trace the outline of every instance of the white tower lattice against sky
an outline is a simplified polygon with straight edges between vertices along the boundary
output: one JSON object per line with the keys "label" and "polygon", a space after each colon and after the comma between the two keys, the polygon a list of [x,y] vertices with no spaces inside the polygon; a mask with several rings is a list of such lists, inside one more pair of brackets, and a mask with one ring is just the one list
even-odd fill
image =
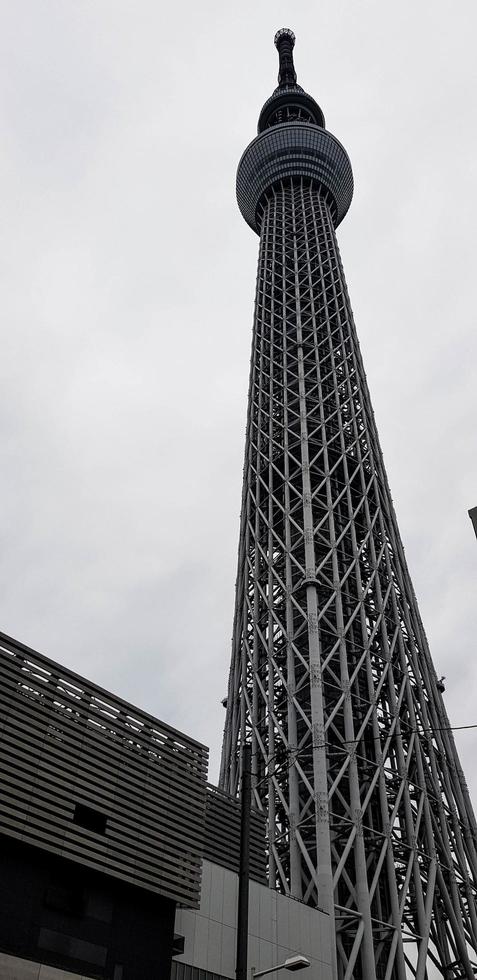
{"label": "white tower lattice against sky", "polygon": [[352,173],[346,151],[325,128],[321,109],[295,82],[292,32],[283,29],[276,37],[280,58],[279,85],[261,111],[258,137],[248,146],[239,165],[237,184],[241,212],[260,237],[233,644],[221,774],[221,786],[238,793],[241,744],[252,743],[254,801],[268,816],[270,886],[327,911],[336,933],[335,977],[341,980],[390,980],[474,977],[477,970],[477,827],[406,564],[386,476],[335,234],[352,200]]}

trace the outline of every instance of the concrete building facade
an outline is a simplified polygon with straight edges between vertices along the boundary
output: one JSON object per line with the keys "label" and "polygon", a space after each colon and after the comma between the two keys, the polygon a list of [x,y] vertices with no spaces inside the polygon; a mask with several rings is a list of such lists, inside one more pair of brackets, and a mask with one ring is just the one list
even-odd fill
{"label": "concrete building facade", "polygon": [[[235,980],[237,929],[238,874],[209,861],[204,861],[200,907],[196,910],[177,909],[175,933],[184,936],[184,953],[174,957],[171,980],[197,980],[201,969],[201,980]],[[309,980],[332,980],[331,965],[331,933],[328,915],[285,896],[256,881],[250,881],[248,953],[249,966],[257,969],[266,969],[295,954],[304,954],[312,963],[304,975]]]}

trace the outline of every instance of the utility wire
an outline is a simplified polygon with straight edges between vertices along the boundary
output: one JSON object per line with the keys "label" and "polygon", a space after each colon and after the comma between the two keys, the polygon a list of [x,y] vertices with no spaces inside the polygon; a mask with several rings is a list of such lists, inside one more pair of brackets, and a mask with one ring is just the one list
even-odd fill
{"label": "utility wire", "polygon": [[[472,724],[457,726],[432,726],[420,729],[414,728],[399,732],[384,732],[378,736],[366,736],[364,735],[357,739],[349,740],[343,740],[333,748],[339,749],[347,745],[358,744],[365,739],[369,741],[384,741],[388,738],[401,737],[412,734],[424,735],[439,732],[477,729],[477,723]],[[303,750],[301,747],[294,749],[285,749],[286,756],[298,756]],[[264,763],[268,766],[277,759],[278,752],[276,752]],[[325,742],[311,747],[314,748],[326,748],[330,742]],[[252,753],[252,758],[264,759],[263,755],[258,752]]]}

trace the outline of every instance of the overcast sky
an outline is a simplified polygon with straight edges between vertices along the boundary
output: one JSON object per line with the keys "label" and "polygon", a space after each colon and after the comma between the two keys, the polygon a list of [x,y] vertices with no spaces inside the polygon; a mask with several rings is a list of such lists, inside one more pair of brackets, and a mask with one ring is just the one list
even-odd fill
{"label": "overcast sky", "polygon": [[[397,514],[437,671],[447,676],[446,702],[453,725],[477,724],[477,543],[466,510],[477,503],[476,382],[477,60],[475,56],[477,13],[474,3],[356,0],[165,3],[152,0],[3,0],[0,30],[0,303],[1,317],[0,396],[0,629],[211,745],[211,778],[216,780],[230,652],[254,287],[258,240],[242,220],[235,202],[235,167],[244,148],[254,136],[260,107],[276,85],[277,59],[272,37],[279,26],[292,26],[297,36],[295,58],[299,82],[322,104],[328,127],[348,149],[355,174],[355,197],[339,239]],[[477,729],[456,736],[473,797],[477,802]]]}

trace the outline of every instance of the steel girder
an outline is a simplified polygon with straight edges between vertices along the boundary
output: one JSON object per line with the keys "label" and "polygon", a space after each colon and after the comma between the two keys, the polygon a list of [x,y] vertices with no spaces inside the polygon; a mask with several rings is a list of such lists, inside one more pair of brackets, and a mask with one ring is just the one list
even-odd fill
{"label": "steel girder", "polygon": [[398,980],[433,977],[432,965],[445,980],[475,977],[477,954],[477,828],[409,576],[388,485],[333,225],[333,199],[313,180],[289,178],[269,191],[262,209],[233,644],[221,773],[222,788],[238,793],[241,744],[252,742],[255,805],[268,816],[270,886],[328,912],[336,934],[335,976],[341,980]]}

